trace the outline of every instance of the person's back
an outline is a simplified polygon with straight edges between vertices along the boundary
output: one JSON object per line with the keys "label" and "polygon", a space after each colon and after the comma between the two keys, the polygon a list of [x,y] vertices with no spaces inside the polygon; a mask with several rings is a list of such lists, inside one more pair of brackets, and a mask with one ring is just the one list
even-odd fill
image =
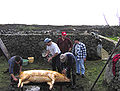
{"label": "person's back", "polygon": [[17,60],[15,60],[16,56],[11,57],[8,61],[9,65],[9,71],[10,75],[12,73],[15,75],[19,73],[20,66],[22,66],[23,60],[22,62],[22,58],[20,58],[20,63],[18,65],[15,61]]}
{"label": "person's back", "polygon": [[[76,81],[76,77],[75,72],[76,74],[76,68],[75,57],[71,52],[67,52],[65,53],[60,55],[61,66],[62,68],[62,73],[66,74],[64,73],[66,73],[67,77],[70,79],[72,79],[72,86],[73,84],[75,87]],[[72,78],[71,77],[72,75]]]}
{"label": "person's back", "polygon": [[52,42],[50,46],[47,46],[47,51],[48,49],[53,56],[57,51],[59,55],[60,52],[61,54],[61,52],[56,43]]}
{"label": "person's back", "polygon": [[66,60],[67,62],[67,66],[68,66],[70,67],[75,66],[75,56],[70,52],[65,52],[67,53],[63,53],[67,56],[68,59]]}

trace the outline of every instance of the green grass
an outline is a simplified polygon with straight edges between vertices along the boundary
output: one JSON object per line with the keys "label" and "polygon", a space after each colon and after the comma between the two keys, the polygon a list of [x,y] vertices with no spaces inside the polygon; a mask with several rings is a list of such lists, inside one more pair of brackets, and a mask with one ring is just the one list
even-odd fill
{"label": "green grass", "polygon": [[118,38],[116,37],[109,37],[107,38],[111,39],[115,41],[118,41]]}
{"label": "green grass", "polygon": [[[84,88],[84,91],[90,91],[90,89],[96,79],[103,67],[105,63],[105,61],[97,60],[95,61],[86,61],[85,64],[86,71],[85,74],[85,78],[81,78],[80,76],[77,76],[77,84],[78,88],[75,90],[71,90],[71,88],[67,88],[66,86],[62,87],[64,88],[64,91],[82,91],[79,89]],[[8,73],[4,73],[4,71],[6,71],[8,67],[8,64],[4,57],[2,57],[4,56],[0,57],[0,90],[1,88],[6,90],[2,90],[4,91],[8,91],[5,89],[8,89],[10,82],[9,75]],[[26,65],[28,66],[23,66],[23,70],[36,69],[51,69],[51,65],[49,63],[48,64],[46,60],[35,60],[35,62],[31,64]],[[102,84],[103,83],[104,71],[103,73],[98,81],[95,86],[93,91],[107,91],[107,87]],[[59,91],[58,89],[60,88],[56,86],[54,86],[55,88],[54,87],[52,91]]]}

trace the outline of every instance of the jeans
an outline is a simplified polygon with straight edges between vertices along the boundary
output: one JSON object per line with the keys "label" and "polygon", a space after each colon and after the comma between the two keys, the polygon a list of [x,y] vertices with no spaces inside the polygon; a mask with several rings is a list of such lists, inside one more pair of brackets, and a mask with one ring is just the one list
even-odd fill
{"label": "jeans", "polygon": [[[77,60],[77,56],[75,56],[76,62],[76,73],[80,74],[80,73],[81,72],[81,74],[83,74],[85,73],[84,60],[84,59]],[[81,71],[80,71],[80,70],[81,70]]]}

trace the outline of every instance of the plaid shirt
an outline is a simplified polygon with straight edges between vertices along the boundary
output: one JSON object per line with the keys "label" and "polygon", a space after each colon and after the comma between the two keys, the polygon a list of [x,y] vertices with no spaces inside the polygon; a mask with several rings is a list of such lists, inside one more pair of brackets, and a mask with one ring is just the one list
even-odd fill
{"label": "plaid shirt", "polygon": [[75,56],[77,56],[77,60],[83,59],[86,58],[86,54],[87,56],[86,52],[86,48],[85,44],[84,44],[80,42],[78,43],[80,44],[74,44],[73,46],[73,50],[72,51]]}

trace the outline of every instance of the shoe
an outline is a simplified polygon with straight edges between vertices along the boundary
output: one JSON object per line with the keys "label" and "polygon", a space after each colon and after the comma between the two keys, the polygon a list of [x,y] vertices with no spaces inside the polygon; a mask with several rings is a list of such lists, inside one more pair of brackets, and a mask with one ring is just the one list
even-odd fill
{"label": "shoe", "polygon": [[76,75],[81,75],[78,73],[76,73]]}
{"label": "shoe", "polygon": [[83,79],[85,77],[83,73],[82,76]]}

